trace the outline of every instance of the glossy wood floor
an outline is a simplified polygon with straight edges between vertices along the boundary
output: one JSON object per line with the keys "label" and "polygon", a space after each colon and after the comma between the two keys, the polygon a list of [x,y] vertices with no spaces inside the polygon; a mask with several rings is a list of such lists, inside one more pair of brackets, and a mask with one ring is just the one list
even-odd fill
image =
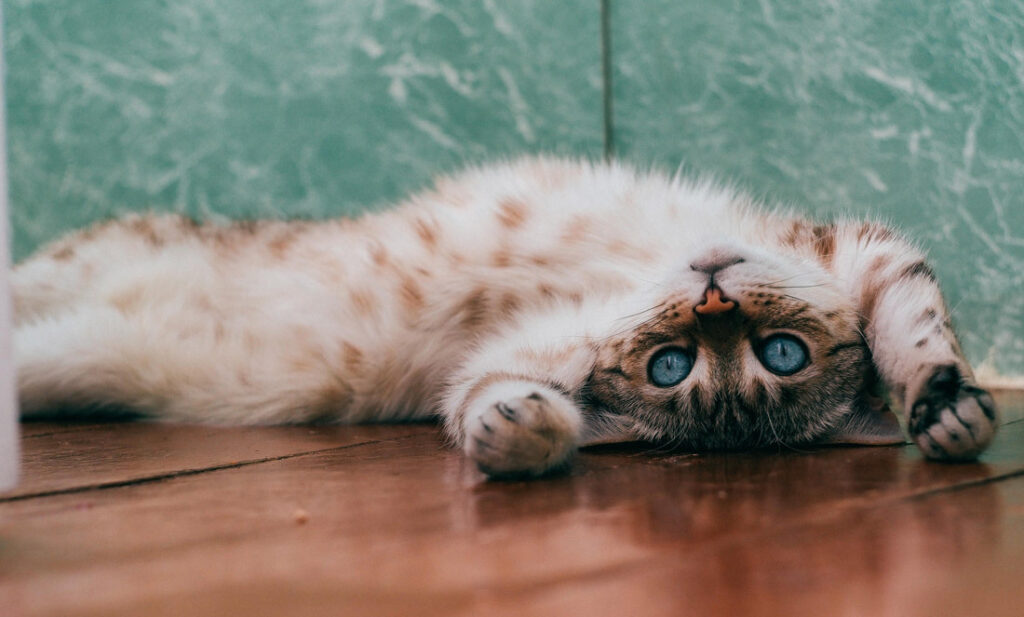
{"label": "glossy wood floor", "polygon": [[530,482],[489,483],[456,453],[444,447],[433,425],[227,429],[146,424],[24,424],[24,477],[19,489],[0,496],[0,615],[192,616],[221,615],[611,615],[1018,616],[1024,613],[1024,406],[1021,395],[1002,395],[1005,427],[981,463],[953,465],[924,462],[912,447],[854,448],[694,455],[648,451],[636,446],[587,450],[569,475]]}

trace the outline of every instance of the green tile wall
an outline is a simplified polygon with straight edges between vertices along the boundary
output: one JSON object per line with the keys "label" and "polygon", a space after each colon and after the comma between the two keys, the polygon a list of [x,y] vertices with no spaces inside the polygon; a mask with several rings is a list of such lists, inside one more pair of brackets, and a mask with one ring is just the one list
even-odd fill
{"label": "green tile wall", "polygon": [[249,216],[323,216],[354,211],[400,197],[442,171],[471,161],[527,151],[601,152],[601,125],[598,9],[592,2],[441,0],[10,0],[5,4],[14,243],[17,257],[62,231],[125,209],[149,207],[206,215]]}
{"label": "green tile wall", "polygon": [[921,0],[823,2],[819,0],[741,0],[640,2],[621,0],[614,3],[616,147],[623,157],[713,172],[770,196],[825,215],[867,214],[897,223],[919,240],[932,254],[970,357],[1006,373],[1024,374],[1024,3],[970,0],[947,3]]}
{"label": "green tile wall", "polygon": [[[144,206],[208,216],[327,216],[380,206],[459,164],[510,154],[541,151],[601,156],[602,144],[599,0],[9,0],[4,4],[12,214],[16,257],[23,256],[39,243],[97,218]],[[821,2],[817,0],[612,0],[615,149],[625,159],[718,174],[762,194],[823,215],[869,214],[897,222],[933,254],[972,359],[1009,374],[1024,375],[1024,143],[1024,4],[981,0],[941,3],[928,0]]]}

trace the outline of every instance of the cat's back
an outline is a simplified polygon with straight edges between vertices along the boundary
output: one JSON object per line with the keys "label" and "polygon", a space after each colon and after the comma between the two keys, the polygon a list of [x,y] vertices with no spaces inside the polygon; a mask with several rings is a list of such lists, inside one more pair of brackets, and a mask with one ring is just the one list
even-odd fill
{"label": "cat's back", "polygon": [[[727,235],[745,225],[753,228],[735,193],[710,182],[695,182],[620,164],[547,157],[529,157],[467,169],[436,180],[433,186],[388,209],[349,220],[198,223],[184,216],[165,214],[137,214],[93,225],[55,241],[15,268],[18,315],[29,315],[39,306],[51,306],[80,293],[100,293],[105,300],[137,295],[158,306],[168,293],[182,297],[182,290],[224,298],[237,297],[290,307],[298,289],[314,301],[327,302],[356,288],[394,287],[396,302],[404,296],[431,304],[472,288],[492,286],[532,288],[540,277],[562,277],[541,285],[558,290],[560,280],[591,284],[600,292],[603,271],[618,282],[624,270],[657,265],[672,256],[681,245]],[[583,291],[575,284],[565,295],[577,296]],[[233,287],[238,294],[221,293]]]}

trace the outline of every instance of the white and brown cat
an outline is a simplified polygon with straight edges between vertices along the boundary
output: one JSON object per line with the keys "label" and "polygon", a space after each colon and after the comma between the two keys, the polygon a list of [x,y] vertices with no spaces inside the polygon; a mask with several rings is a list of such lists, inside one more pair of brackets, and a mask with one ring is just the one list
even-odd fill
{"label": "white and brown cat", "polygon": [[391,211],[350,220],[200,224],[178,216],[134,216],[69,234],[14,269],[18,382],[23,416],[126,408],[166,420],[226,424],[393,421],[440,415],[453,441],[488,474],[540,474],[564,465],[579,445],[640,438],[691,449],[724,449],[831,442],[882,444],[903,442],[900,426],[876,393],[881,385],[905,411],[910,436],[929,459],[972,460],[990,444],[997,426],[993,400],[976,382],[958,344],[933,272],[918,250],[884,225],[861,222],[818,224],[783,212],[763,210],[748,198],[714,185],[636,171],[623,165],[534,158],[463,172]]}

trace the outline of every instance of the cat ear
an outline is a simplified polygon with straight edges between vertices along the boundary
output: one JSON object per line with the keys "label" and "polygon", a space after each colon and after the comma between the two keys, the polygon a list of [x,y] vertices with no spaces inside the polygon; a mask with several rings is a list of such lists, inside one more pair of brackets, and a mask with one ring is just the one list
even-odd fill
{"label": "cat ear", "polygon": [[579,445],[582,447],[606,444],[623,443],[637,441],[642,439],[637,432],[633,429],[632,422],[625,416],[610,414],[601,414],[585,416],[583,429]]}
{"label": "cat ear", "polygon": [[819,443],[862,445],[890,445],[906,443],[906,439],[895,414],[880,397],[869,394],[864,394],[856,399],[851,410],[834,430],[823,438]]}

